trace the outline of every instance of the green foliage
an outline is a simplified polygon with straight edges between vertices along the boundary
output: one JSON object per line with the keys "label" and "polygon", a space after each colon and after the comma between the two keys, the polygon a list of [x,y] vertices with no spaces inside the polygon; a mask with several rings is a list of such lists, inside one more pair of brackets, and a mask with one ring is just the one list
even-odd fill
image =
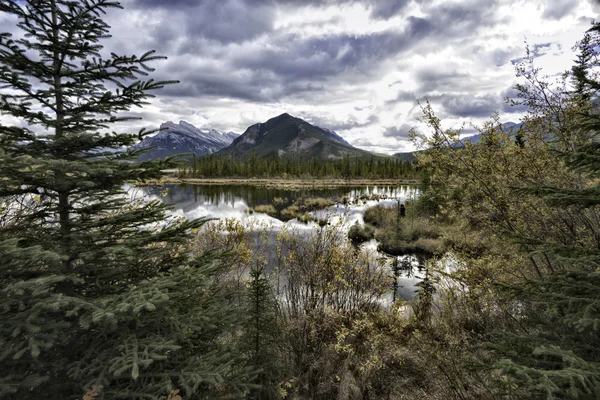
{"label": "green foliage", "polygon": [[600,341],[600,274],[596,272],[569,271],[550,275],[544,280],[506,288],[512,294],[511,301],[521,304],[523,317],[521,323],[525,330],[514,330],[497,335],[496,340],[489,346],[502,358],[496,365],[533,393],[542,398],[594,399],[600,397],[600,353],[597,346]]}
{"label": "green foliage", "polygon": [[[462,129],[444,129],[428,103],[423,107],[424,117],[434,133],[422,143],[428,149],[418,155],[421,165],[428,173],[426,200],[434,200],[436,218],[454,226],[449,242],[454,246],[453,272],[441,269],[434,280],[441,306],[438,314],[429,312],[421,341],[430,349],[429,357],[443,372],[458,398],[596,399],[600,395],[599,342],[600,314],[598,270],[600,253],[598,249],[598,206],[600,202],[597,179],[600,168],[597,140],[598,114],[595,58],[586,53],[595,48],[599,38],[587,35],[580,45],[580,56],[572,74],[567,73],[555,85],[544,81],[529,54],[525,63],[517,66],[517,74],[525,80],[518,88],[520,96],[512,102],[530,107],[516,141],[500,124],[497,116],[480,128],[480,142],[456,148]],[[566,90],[568,78],[575,78],[575,91]]]}
{"label": "green foliage", "polygon": [[[596,242],[561,243],[554,240],[537,240],[528,236],[520,237],[521,243],[527,243],[536,251],[542,251],[558,259],[569,268],[565,271],[553,271],[538,281],[528,282],[510,287],[514,294],[514,299],[523,305],[523,323],[526,332],[508,332],[500,336],[501,340],[509,338],[512,344],[518,343],[524,349],[521,354],[512,354],[498,364],[517,381],[538,396],[549,398],[594,399],[600,397],[600,352],[598,348],[600,341],[600,251]],[[600,202],[600,191],[597,183],[575,187],[539,187],[520,191],[542,197],[549,206],[576,211],[584,215],[596,216]],[[567,168],[578,173],[580,177],[591,182],[600,175],[600,160],[597,156],[599,147],[593,140],[597,135],[596,130],[587,134],[588,141],[580,143],[570,151],[562,153]],[[592,99],[587,88],[591,81],[586,72],[591,69],[590,58],[585,54],[591,41],[590,35],[586,35],[584,47],[577,66],[575,78],[577,82],[575,96],[582,102],[581,94],[589,94],[583,98]],[[584,118],[577,121],[585,126],[592,126],[594,121],[583,107]],[[502,343],[494,349],[506,358],[506,343]],[[595,227],[588,225],[578,226],[579,230],[591,231],[596,237]],[[583,128],[578,132],[587,132]]]}
{"label": "green foliage", "polygon": [[144,134],[104,133],[116,122],[128,120],[118,113],[146,103],[151,91],[174,82],[142,80],[151,70],[150,63],[163,58],[150,51],[140,57],[111,54],[107,60],[100,55],[102,39],[107,37],[109,27],[101,18],[108,8],[121,8],[118,2],[103,0],[67,1],[63,0],[26,2],[0,1],[0,10],[15,17],[26,37],[13,40],[10,34],[0,33],[0,84],[11,89],[0,93],[0,111],[22,122],[17,126],[0,125],[0,196],[3,201],[0,235],[0,398],[80,398],[85,394],[100,399],[129,398],[163,398],[178,390],[186,396],[239,394],[244,390],[245,370],[237,365],[223,334],[231,329],[233,313],[224,306],[224,295],[212,279],[219,269],[214,256],[195,260],[186,247],[191,232],[200,228],[206,220],[182,221],[166,217],[166,207],[159,201],[145,202],[131,198],[124,188],[127,183],[161,178],[163,169],[175,167],[171,161],[135,163],[140,153],[120,150],[139,141]]}

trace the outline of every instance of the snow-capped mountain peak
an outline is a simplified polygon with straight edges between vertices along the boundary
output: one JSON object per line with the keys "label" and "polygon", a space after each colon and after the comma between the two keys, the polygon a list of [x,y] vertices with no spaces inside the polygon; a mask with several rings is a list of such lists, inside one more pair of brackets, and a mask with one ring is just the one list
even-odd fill
{"label": "snow-capped mountain peak", "polygon": [[134,146],[133,149],[153,148],[141,156],[141,160],[163,158],[184,153],[193,153],[197,155],[203,155],[215,152],[229,145],[238,135],[232,132],[225,133],[217,130],[209,128],[202,130],[185,121],[176,122],[168,121],[159,126],[162,130],[154,136],[145,138],[142,142]]}

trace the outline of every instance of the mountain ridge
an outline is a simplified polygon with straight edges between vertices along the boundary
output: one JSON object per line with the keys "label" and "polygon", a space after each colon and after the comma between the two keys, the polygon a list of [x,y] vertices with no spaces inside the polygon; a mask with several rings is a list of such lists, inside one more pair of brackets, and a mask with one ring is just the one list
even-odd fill
{"label": "mountain ridge", "polygon": [[165,158],[171,156],[184,153],[192,153],[198,156],[210,154],[230,145],[233,140],[240,135],[233,132],[223,132],[213,129],[202,130],[181,119],[179,123],[168,121],[160,125],[161,131],[155,135],[146,137],[139,143],[131,148],[135,150],[151,148],[140,157],[141,161],[153,159]]}
{"label": "mountain ridge", "polygon": [[287,113],[283,113],[264,122],[251,125],[244,133],[237,138],[227,147],[217,152],[218,155],[230,155],[236,157],[241,157],[255,154],[260,157],[275,154],[282,157],[292,158],[299,157],[329,159],[337,159],[347,156],[362,157],[373,156],[373,154],[365,150],[355,148],[334,131],[313,125],[302,119],[293,116]]}

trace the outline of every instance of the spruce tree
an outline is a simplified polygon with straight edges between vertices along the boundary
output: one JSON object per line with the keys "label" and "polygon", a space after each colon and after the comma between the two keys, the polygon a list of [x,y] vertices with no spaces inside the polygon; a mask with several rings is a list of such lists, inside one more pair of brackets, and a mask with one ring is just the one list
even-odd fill
{"label": "spruce tree", "polygon": [[211,277],[219,267],[213,256],[194,260],[185,249],[191,232],[198,230],[206,220],[182,221],[166,218],[166,207],[158,201],[147,202],[132,200],[124,188],[128,183],[160,178],[164,169],[174,167],[173,160],[137,163],[140,152],[122,149],[137,143],[143,134],[118,133],[110,131],[112,124],[129,119],[119,113],[145,104],[151,93],[174,81],[157,82],[147,78],[152,62],[163,58],[151,51],[139,56],[101,55],[101,41],[108,37],[109,25],[102,19],[107,9],[120,7],[119,2],[108,0],[30,0],[26,2],[0,0],[0,11],[14,16],[24,36],[13,39],[9,33],[0,33],[0,113],[17,118],[18,126],[0,125],[0,195],[3,202],[0,235],[0,397],[28,399],[113,398],[150,399],[172,397],[177,390],[186,398],[212,392],[220,395],[243,390],[244,375],[227,351],[223,336],[231,327],[231,312],[223,306],[223,294]]}
{"label": "spruce tree", "polygon": [[[564,270],[552,272],[538,280],[505,287],[519,311],[519,327],[498,333],[491,348],[503,359],[496,365],[505,373],[513,377],[520,386],[528,390],[532,398],[593,400],[600,398],[600,245],[597,222],[591,222],[586,226],[576,228],[594,232],[595,242],[567,244],[520,237],[519,241],[534,252],[543,252],[553,256],[566,266]],[[594,81],[588,73],[592,68],[592,50],[597,44],[588,33],[585,37],[577,65],[573,70],[577,89],[573,95],[580,104],[579,124],[572,127],[585,133],[586,142],[575,149],[561,154],[567,167],[580,174],[582,182],[588,182],[578,188],[540,187],[530,188],[520,191],[543,197],[548,204],[597,220],[600,203],[600,145],[597,140],[600,129],[597,101],[600,82]],[[600,25],[595,25],[592,31],[598,30]]]}
{"label": "spruce tree", "polygon": [[264,275],[265,267],[253,267],[250,271],[250,280],[247,285],[245,311],[246,317],[243,324],[244,335],[241,344],[241,350],[246,355],[248,364],[251,370],[258,371],[255,382],[260,386],[253,389],[248,393],[248,398],[255,399],[274,399],[279,397],[276,386],[279,382],[282,375],[278,365],[277,342],[279,335],[277,312],[277,304],[272,292],[271,285]]}

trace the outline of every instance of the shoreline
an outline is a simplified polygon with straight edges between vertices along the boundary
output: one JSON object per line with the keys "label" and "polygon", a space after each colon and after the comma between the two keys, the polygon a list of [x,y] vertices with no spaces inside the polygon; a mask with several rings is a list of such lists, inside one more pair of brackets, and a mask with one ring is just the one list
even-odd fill
{"label": "shoreline", "polygon": [[318,188],[360,186],[383,185],[418,185],[419,181],[415,179],[411,180],[405,179],[352,179],[348,180],[338,179],[310,179],[312,180],[275,178],[271,179],[265,178],[190,178],[167,177],[159,181],[151,181],[141,184],[135,184],[139,186],[161,185],[168,184],[186,184],[209,185],[221,186],[226,185],[244,185],[262,187],[295,187],[299,188],[314,187]]}

